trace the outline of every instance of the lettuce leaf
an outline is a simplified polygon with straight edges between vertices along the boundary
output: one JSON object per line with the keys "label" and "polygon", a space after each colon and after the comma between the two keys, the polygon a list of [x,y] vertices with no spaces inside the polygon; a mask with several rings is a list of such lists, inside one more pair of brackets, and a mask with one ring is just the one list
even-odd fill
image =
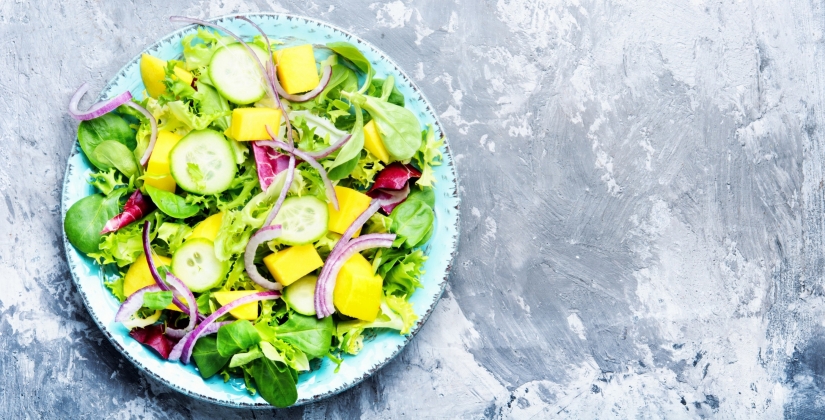
{"label": "lettuce leaf", "polygon": [[104,235],[100,243],[98,252],[89,253],[88,256],[94,259],[101,265],[116,263],[120,268],[131,264],[143,253],[142,240],[142,223],[133,223],[115,232]]}
{"label": "lettuce leaf", "polygon": [[185,65],[186,69],[191,71],[203,67],[208,66],[214,53],[219,47],[237,42],[229,36],[222,36],[216,31],[210,31],[199,27],[197,34],[192,34],[188,35],[181,40]]}
{"label": "lettuce leaf", "polygon": [[440,148],[444,145],[444,141],[443,137],[436,141],[433,126],[429,125],[427,130],[423,133],[424,140],[420,148],[413,157],[415,161],[421,170],[422,174],[416,183],[419,187],[432,187],[436,180],[433,174],[433,166],[437,166],[441,165],[443,156]]}
{"label": "lettuce leaf", "polygon": [[419,280],[424,273],[423,266],[427,258],[421,250],[416,250],[399,260],[387,273],[384,279],[384,289],[387,295],[406,296],[412,295],[416,288],[423,287]]}
{"label": "lettuce leaf", "polygon": [[368,151],[365,149],[366,154],[361,157],[353,170],[350,174],[355,184],[365,188],[372,184],[376,176],[384,167],[380,160],[374,156]]}
{"label": "lettuce leaf", "polygon": [[411,304],[403,297],[384,295],[381,302],[379,314],[375,321],[370,322],[358,320],[338,322],[335,335],[338,340],[338,349],[349,354],[357,354],[363,347],[364,334],[366,330],[374,328],[386,328],[396,330],[401,334],[408,334],[417,319]]}

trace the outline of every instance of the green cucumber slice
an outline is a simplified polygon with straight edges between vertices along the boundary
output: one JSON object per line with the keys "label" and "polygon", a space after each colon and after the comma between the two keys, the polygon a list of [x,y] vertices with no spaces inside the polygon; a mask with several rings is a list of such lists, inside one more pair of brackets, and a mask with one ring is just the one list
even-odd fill
{"label": "green cucumber slice", "polygon": [[205,195],[223,192],[231,185],[237,170],[233,151],[231,146],[223,135],[213,130],[206,129],[190,132],[177,143],[170,152],[170,171],[178,186],[189,192]]}
{"label": "green cucumber slice", "polygon": [[291,308],[300,314],[308,316],[316,315],[314,300],[317,276],[309,275],[300,279],[283,289],[283,298]]}
{"label": "green cucumber slice", "polygon": [[325,202],[313,196],[306,196],[302,197],[291,197],[286,199],[271,225],[281,225],[282,233],[278,240],[286,245],[302,245],[317,241],[327,233],[329,216],[328,206]]}
{"label": "green cucumber slice", "polygon": [[[239,105],[246,105],[260,100],[266,93],[265,82],[260,68],[243,45],[237,43],[222,47],[213,54],[208,68],[209,76],[214,86],[222,96]],[[268,61],[267,52],[255,45],[248,44],[263,64]]]}
{"label": "green cucumber slice", "polygon": [[187,241],[177,250],[173,256],[171,264],[171,271],[178,277],[194,292],[204,292],[221,284],[228,270],[228,262],[220,261],[215,254],[214,243],[206,238],[195,238]]}

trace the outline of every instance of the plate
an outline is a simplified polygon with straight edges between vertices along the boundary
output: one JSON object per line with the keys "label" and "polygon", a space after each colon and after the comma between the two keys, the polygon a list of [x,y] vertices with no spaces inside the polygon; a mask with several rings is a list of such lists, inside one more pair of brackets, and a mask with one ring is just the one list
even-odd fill
{"label": "plate", "polygon": [[[429,258],[425,265],[426,274],[422,280],[423,288],[417,290],[411,300],[420,319],[407,337],[384,331],[366,343],[359,355],[346,357],[338,373],[334,373],[335,365],[324,359],[318,369],[299,376],[297,405],[309,403],[341,392],[357,384],[374,373],[398,354],[419,330],[435,306],[444,289],[457,244],[459,206],[458,183],[449,146],[445,140],[443,164],[435,168],[436,220],[434,234],[424,249]],[[242,379],[233,379],[225,384],[219,374],[207,380],[202,379],[193,366],[163,360],[151,350],[130,337],[126,328],[113,320],[119,304],[103,284],[104,275],[100,267],[69,244],[64,234],[64,248],[72,277],[89,313],[107,337],[124,356],[149,375],[172,388],[195,398],[227,406],[250,408],[272,408],[259,395],[251,396],[246,390]],[[290,45],[305,43],[321,44],[344,41],[355,44],[371,62],[378,75],[392,74],[400,91],[405,95],[407,108],[414,112],[422,123],[434,125],[437,136],[443,134],[442,127],[428,102],[409,77],[385,54],[370,44],[336,27],[314,19],[282,14],[245,14],[268,33]],[[95,192],[86,180],[92,168],[76,143],[68,162],[64,179],[62,202],[62,219],[74,202]],[[133,59],[105,86],[98,100],[111,97],[126,90],[141,99],[144,88],[139,71],[140,54]],[[142,52],[165,59],[182,57],[181,38],[196,31],[196,27],[191,25],[163,37]],[[257,34],[251,26],[231,15],[210,20],[247,39]]]}

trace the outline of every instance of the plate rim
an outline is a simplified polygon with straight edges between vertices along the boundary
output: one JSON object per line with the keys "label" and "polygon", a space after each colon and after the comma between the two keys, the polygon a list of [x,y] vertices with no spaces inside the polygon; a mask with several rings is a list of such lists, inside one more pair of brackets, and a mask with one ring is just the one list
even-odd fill
{"label": "plate rim", "polygon": [[[270,16],[289,20],[300,19],[336,31],[370,48],[405,78],[411,88],[419,95],[426,106],[425,111],[429,113],[444,138],[444,150],[450,158],[446,164],[454,180],[452,195],[455,201],[456,220],[452,246],[443,277],[439,281],[437,294],[400,345],[393,349],[388,357],[373,366],[366,372],[352,381],[340,387],[296,401],[290,408],[316,402],[341,393],[359,384],[373,375],[400,354],[425,324],[443,295],[458,251],[460,236],[460,184],[455,160],[441,122],[431,103],[409,75],[385,52],[371,43],[333,24],[314,18],[288,13],[262,12],[246,12],[229,14],[203,19],[214,24],[227,20],[234,20],[241,16],[247,17]],[[66,212],[68,211],[66,197],[72,159],[79,151],[77,135],[75,135],[64,172],[61,196],[61,233],[63,245],[63,254],[74,284],[84,303],[84,308],[97,326],[119,353],[144,373],[161,383],[189,397],[223,406],[235,408],[278,409],[265,402],[248,403],[240,401],[222,400],[198,393],[161,377],[146,367],[121,346],[90,305],[89,296],[84,292],[69,256],[71,245],[68,241],[64,227]],[[140,53],[125,64],[107,80],[96,100],[101,101],[104,95],[112,89],[115,80],[140,59],[142,53],[158,47],[167,40],[190,30],[196,25],[189,24],[167,33],[142,49]]]}

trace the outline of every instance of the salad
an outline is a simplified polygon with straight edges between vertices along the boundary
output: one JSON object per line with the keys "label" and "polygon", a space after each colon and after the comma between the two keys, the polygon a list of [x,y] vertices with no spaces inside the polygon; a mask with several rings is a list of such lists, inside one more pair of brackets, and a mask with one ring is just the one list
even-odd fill
{"label": "salad", "polygon": [[279,408],[295,404],[299,374],[316,369],[324,357],[339,366],[362,349],[364,339],[382,329],[408,335],[417,318],[409,299],[420,285],[426,256],[423,249],[433,232],[435,203],[433,167],[441,163],[443,138],[436,138],[433,126],[422,126],[389,74],[382,79],[355,45],[339,41],[322,45],[281,43],[245,17],[238,17],[260,34],[246,40],[207,21],[173,16],[172,21],[199,25],[196,33],[182,37],[183,57],[167,61],[144,54],[139,63],[145,91],[140,99],[126,91],[83,112],[78,106],[89,85],[83,84],[71,98],[68,112],[79,121],[78,143],[95,172],[88,177],[96,192],[71,205],[63,222],[67,239],[76,249],[96,261],[109,273],[103,283],[122,304],[114,319],[130,330],[130,336],[172,363],[193,363],[202,377],[243,378],[247,390]]}

